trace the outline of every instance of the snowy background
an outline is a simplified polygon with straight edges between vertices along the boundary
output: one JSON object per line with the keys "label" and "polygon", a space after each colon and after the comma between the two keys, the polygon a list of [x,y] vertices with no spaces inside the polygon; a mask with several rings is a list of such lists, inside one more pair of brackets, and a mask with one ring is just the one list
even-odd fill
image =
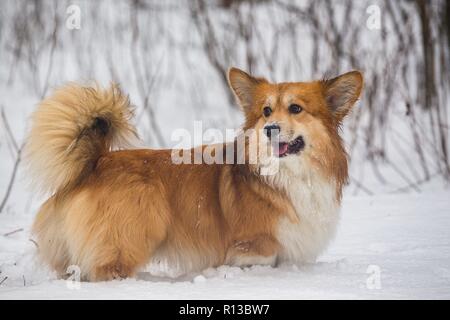
{"label": "snowy background", "polygon": [[[271,298],[375,298],[450,298],[450,163],[449,159],[450,57],[450,4],[443,0],[365,1],[270,0],[102,1],[2,0],[0,7],[0,299],[17,298]],[[170,134],[177,128],[193,129],[195,120],[202,120],[203,128],[238,128],[243,119],[226,85],[225,71],[231,66],[236,66],[275,81],[295,81],[316,79],[358,69],[364,73],[366,84],[364,95],[343,129],[351,165],[351,181],[345,191],[341,223],[336,239],[316,264],[301,266],[284,265],[278,268],[256,267],[245,269],[222,267],[177,279],[159,278],[143,273],[136,279],[97,284],[81,283],[80,287],[55,278],[54,274],[35,261],[36,247],[29,233],[32,221],[42,200],[29,191],[20,156],[30,116],[37,103],[55,87],[69,81],[119,82],[137,107],[136,123],[144,145],[157,148],[174,146]]]}

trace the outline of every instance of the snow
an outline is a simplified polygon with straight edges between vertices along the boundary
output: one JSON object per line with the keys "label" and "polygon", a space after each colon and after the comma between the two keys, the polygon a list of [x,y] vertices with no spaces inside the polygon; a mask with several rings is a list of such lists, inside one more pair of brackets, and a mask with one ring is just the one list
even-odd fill
{"label": "snow", "polygon": [[[7,278],[0,287],[0,299],[196,299],[402,299],[450,299],[450,191],[445,189],[426,191],[420,194],[405,194],[366,196],[345,196],[343,204],[341,221],[337,237],[325,254],[320,257],[316,263],[302,266],[284,265],[278,267],[258,266],[243,269],[226,266],[208,269],[200,273],[176,279],[153,276],[147,273],[140,273],[138,278],[99,283],[76,283],[56,279],[52,273],[35,260],[36,246],[29,240],[29,227],[33,217],[28,214],[19,215],[8,213],[0,216],[0,279]],[[6,236],[4,234],[21,228],[26,229]]]}
{"label": "snow", "polygon": [[[336,239],[315,264],[301,266],[283,265],[276,268],[257,266],[245,269],[222,266],[177,279],[155,277],[143,272],[138,278],[104,283],[75,283],[57,280],[54,274],[36,261],[36,246],[30,239],[30,227],[42,199],[26,188],[28,180],[21,166],[5,209],[0,214],[0,299],[105,299],[363,299],[431,299],[450,299],[450,188],[440,177],[436,147],[431,141],[435,128],[429,127],[428,115],[417,116],[417,128],[432,181],[424,183],[424,175],[410,128],[411,119],[405,115],[404,95],[414,100],[417,77],[410,69],[406,88],[402,88],[402,81],[394,81],[399,88],[391,101],[399,101],[388,108],[384,107],[385,95],[382,86],[376,96],[380,112],[369,111],[366,95],[345,124],[343,133],[351,160],[349,185],[344,198],[341,221]],[[228,99],[228,90],[202,50],[202,35],[196,31],[189,8],[174,2],[165,10],[139,13],[140,42],[133,45],[130,24],[130,7],[127,1],[117,2],[101,1],[91,7],[91,2],[80,1],[83,16],[81,30],[58,29],[59,39],[52,61],[49,57],[51,43],[47,40],[53,32],[53,2],[49,1],[42,9],[43,29],[33,33],[30,48],[41,47],[34,58],[37,69],[33,72],[26,54],[15,64],[15,18],[27,12],[21,3],[10,2],[0,10],[0,72],[0,106],[5,112],[18,144],[22,143],[29,124],[30,114],[42,97],[45,78],[50,89],[69,81],[83,81],[95,79],[103,85],[114,79],[120,83],[138,109],[136,123],[144,144],[153,147],[173,147],[172,133],[177,129],[195,130],[196,120],[202,120],[203,128],[235,129],[243,122],[243,117]],[[255,37],[250,45],[234,40],[236,19],[222,10],[211,12],[217,35],[224,47],[218,58],[227,60],[227,66],[239,66],[245,69],[247,53],[255,55],[254,73],[278,81],[296,81],[323,77],[335,61],[325,45],[321,50],[319,68],[315,75],[311,69],[312,39],[307,23],[296,24],[296,36],[300,41],[278,36],[286,23],[297,19],[294,13],[274,8],[271,3],[253,8],[243,6],[242,17],[254,9],[254,20],[264,38]],[[385,25],[387,39],[382,42],[382,33],[364,28],[358,23],[362,45],[357,66],[342,60],[339,65],[342,72],[355,68],[365,71],[368,89],[374,74],[383,73],[393,63],[388,56],[396,52],[394,25]],[[16,157],[15,151],[4,127],[0,124],[0,198],[5,194]],[[148,97],[158,126],[165,143],[157,143],[149,114],[144,112],[144,102]],[[366,9],[373,1],[366,0],[357,3],[350,24],[366,18]],[[369,140],[375,150],[385,144],[387,157],[374,160],[367,147]],[[130,52],[137,52],[137,62],[149,75],[142,84]],[[367,130],[373,119],[391,119],[384,126],[375,121],[375,131]],[[412,50],[406,59],[420,59],[419,50]],[[419,23],[408,23],[417,37]],[[274,58],[268,58],[260,52],[269,52],[276,48]],[[449,123],[450,111],[447,103],[444,122]],[[239,46],[229,57],[228,44]],[[65,19],[65,8],[61,5],[60,18]],[[409,6],[401,5],[415,19]],[[152,88],[143,94],[139,87]],[[448,88],[442,88],[442,96],[448,93]],[[422,109],[413,103],[421,115]]]}

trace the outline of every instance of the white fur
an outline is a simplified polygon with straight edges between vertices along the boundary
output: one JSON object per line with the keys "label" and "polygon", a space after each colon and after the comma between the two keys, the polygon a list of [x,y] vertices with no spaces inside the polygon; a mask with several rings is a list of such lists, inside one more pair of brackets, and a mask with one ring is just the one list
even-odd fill
{"label": "white fur", "polygon": [[295,156],[291,156],[281,160],[279,173],[273,179],[273,183],[285,189],[292,202],[299,220],[295,223],[291,219],[285,218],[281,219],[278,226],[277,238],[281,245],[282,249],[278,257],[278,262],[291,262],[298,263],[313,262],[317,257],[326,247],[334,235],[339,219],[339,203],[336,197],[336,184],[332,181],[328,181],[317,171],[309,166],[306,159]]}

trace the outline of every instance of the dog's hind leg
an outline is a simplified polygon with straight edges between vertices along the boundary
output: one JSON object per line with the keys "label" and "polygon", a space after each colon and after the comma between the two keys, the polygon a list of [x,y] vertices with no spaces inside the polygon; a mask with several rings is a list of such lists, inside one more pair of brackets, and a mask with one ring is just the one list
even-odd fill
{"label": "dog's hind leg", "polygon": [[59,277],[65,277],[69,263],[69,257],[65,235],[63,229],[64,217],[64,213],[57,205],[55,197],[51,197],[42,205],[37,215],[32,228],[32,237],[36,240],[38,256],[47,264],[56,271]]}
{"label": "dog's hind leg", "polygon": [[141,267],[148,263],[155,249],[158,248],[164,239],[164,234],[155,234],[144,236],[143,230],[139,230],[134,227],[127,230],[121,229],[119,241],[111,242],[111,239],[104,239],[107,241],[98,243],[89,260],[89,270],[86,278],[91,281],[103,281],[123,278],[134,277],[139,269]]}
{"label": "dog's hind leg", "polygon": [[74,264],[79,265],[83,279],[91,281],[104,281],[119,278],[134,277],[139,268],[148,263],[153,253],[162,243],[165,239],[168,225],[168,220],[163,218],[167,211],[167,206],[161,201],[154,201],[147,190],[132,189],[123,191],[119,196],[116,192],[94,193],[90,191],[85,191],[77,195],[71,202],[71,212],[67,216],[69,220],[67,224],[71,252],[73,257]]}

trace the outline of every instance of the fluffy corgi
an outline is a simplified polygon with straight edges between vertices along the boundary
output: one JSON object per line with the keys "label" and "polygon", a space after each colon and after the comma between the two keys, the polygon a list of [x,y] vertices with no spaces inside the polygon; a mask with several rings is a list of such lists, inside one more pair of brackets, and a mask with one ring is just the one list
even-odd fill
{"label": "fluffy corgi", "polygon": [[133,113],[129,100],[115,84],[108,89],[70,84],[57,90],[39,105],[32,118],[32,127],[26,143],[25,159],[37,189],[52,195],[41,207],[33,226],[41,258],[63,278],[69,265],[78,265],[84,281],[100,281],[134,276],[138,270],[155,259],[163,260],[184,274],[224,264],[243,266],[258,264],[275,265],[280,262],[304,263],[314,261],[332,239],[338,222],[342,190],[348,178],[346,153],[339,132],[341,123],[361,94],[364,79],[360,72],[354,71],[332,79],[311,82],[271,83],[262,78],[257,78],[233,67],[228,74],[229,84],[245,114],[244,130],[253,129],[262,131],[266,143],[277,150],[268,156],[279,162],[278,172],[262,176],[259,163],[191,164],[174,164],[171,150],[125,149],[136,136],[136,130],[130,123]]}

